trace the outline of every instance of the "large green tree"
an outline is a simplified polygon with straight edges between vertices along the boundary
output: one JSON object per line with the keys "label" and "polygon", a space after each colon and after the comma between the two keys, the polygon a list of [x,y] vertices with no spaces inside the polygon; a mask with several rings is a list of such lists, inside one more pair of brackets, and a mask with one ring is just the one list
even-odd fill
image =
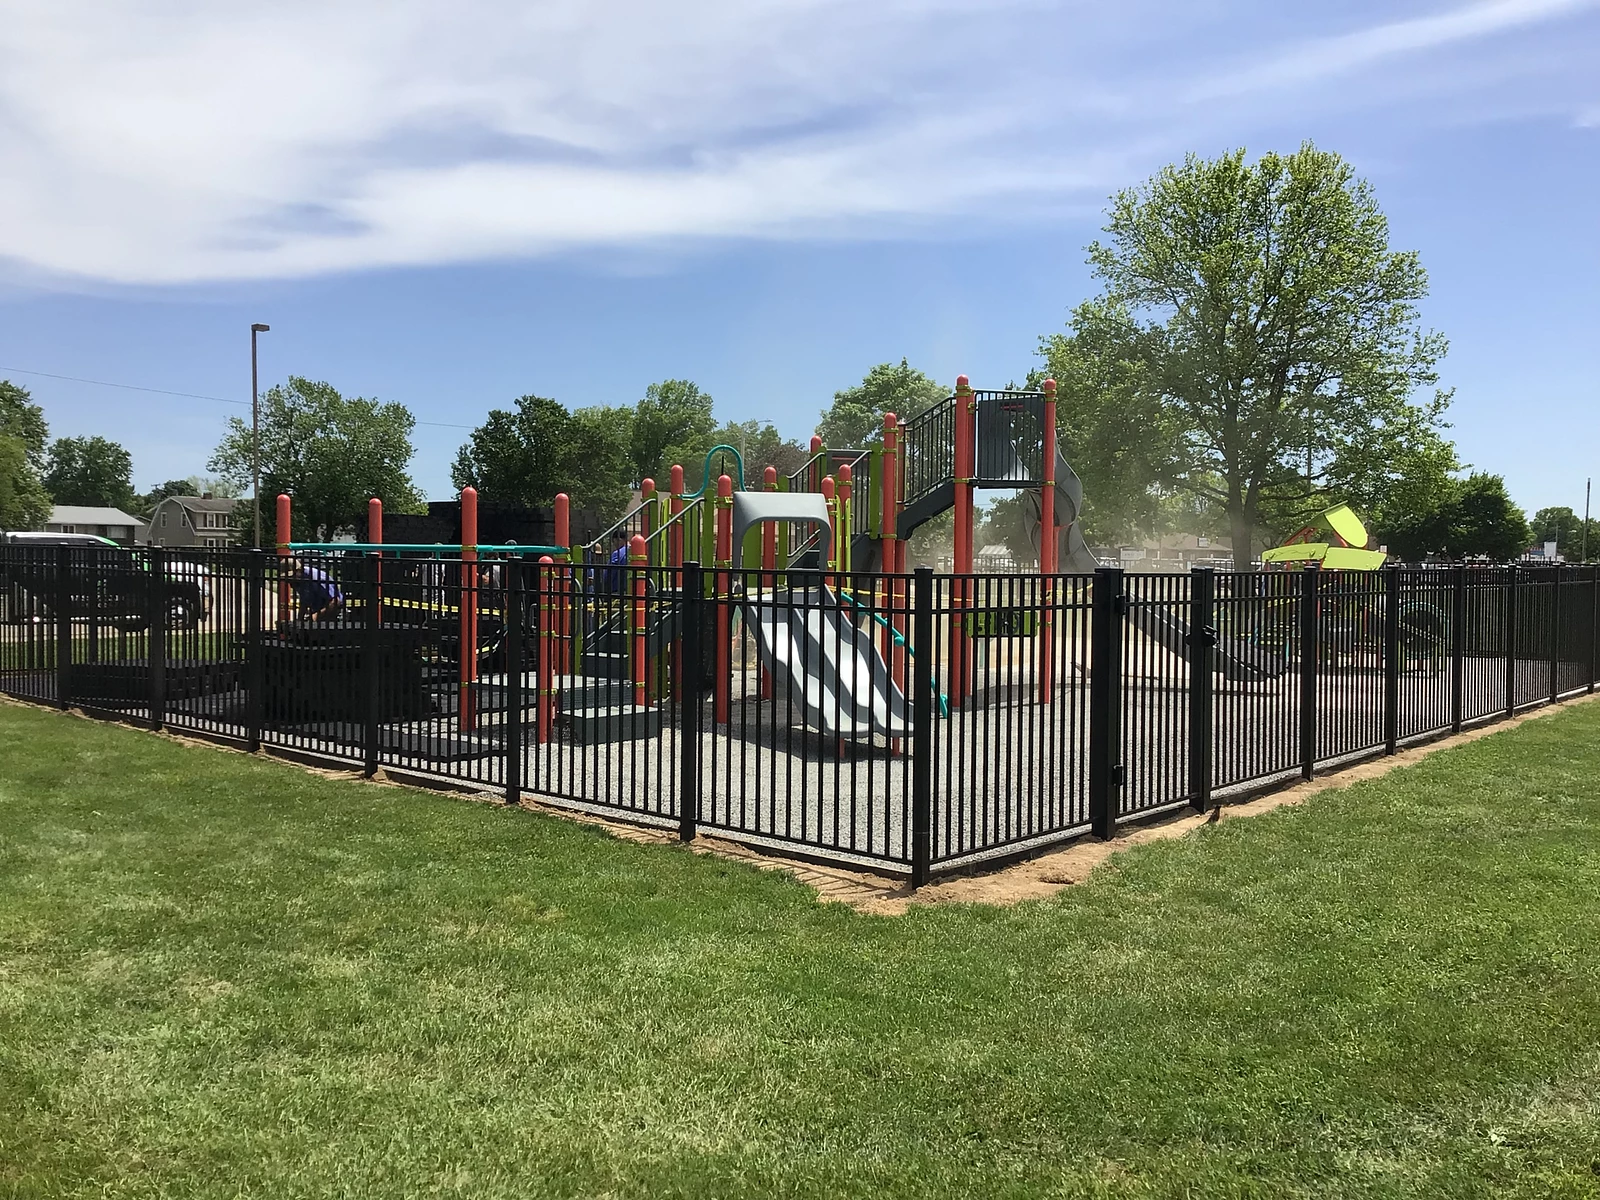
{"label": "large green tree", "polygon": [[[357,526],[371,497],[378,497],[390,512],[416,511],[423,504],[407,470],[415,451],[411,440],[415,419],[404,405],[360,397],[344,397],[330,384],[291,375],[287,383],[273,387],[261,397],[260,440],[262,510],[265,521],[272,521],[272,497],[284,492],[293,498],[294,541],[328,540]],[[208,465],[229,484],[247,490],[252,480],[252,441],[250,424],[234,417]],[[241,516],[249,538],[250,506],[241,504]]]}
{"label": "large green tree", "polygon": [[1523,555],[1530,543],[1530,531],[1522,510],[1513,502],[1500,476],[1475,471],[1463,479],[1450,479],[1434,503],[1426,512],[1412,513],[1390,525],[1377,527],[1377,535],[1388,547],[1391,554],[1404,561],[1419,562],[1432,555],[1452,559],[1483,557],[1496,561],[1508,561]]}
{"label": "large green tree", "polygon": [[827,447],[839,449],[861,447],[881,442],[883,415],[893,411],[902,421],[916,416],[949,397],[952,390],[913,367],[903,357],[899,364],[883,363],[871,368],[860,383],[835,393],[833,403],[822,413],[816,431]]}
{"label": "large green tree", "polygon": [[[1339,156],[1307,144],[1290,155],[1267,154],[1250,164],[1241,150],[1210,161],[1193,156],[1113,198],[1104,240],[1091,244],[1088,255],[1104,293],[1075,311],[1067,333],[1044,339],[1042,350],[1052,371],[1072,379],[1069,400],[1085,409],[1068,415],[1077,455],[1115,456],[1109,486],[1184,489],[1226,512],[1237,567],[1249,567],[1259,533],[1336,499],[1382,505],[1398,479],[1412,490],[1441,486],[1454,455],[1440,434],[1448,396],[1435,388],[1444,339],[1420,328],[1417,304],[1426,294],[1428,279],[1415,253],[1390,249],[1387,223],[1370,189]],[[1112,386],[1089,397],[1098,380]]]}
{"label": "large green tree", "polygon": [[49,516],[51,499],[42,482],[48,429],[41,407],[34,403],[28,390],[7,380],[0,380],[0,529],[30,529],[40,527]]}
{"label": "large green tree", "polygon": [[136,496],[132,484],[132,459],[128,451],[120,444],[97,435],[86,437],[69,437],[58,439],[50,445],[43,482],[56,504],[112,507],[125,510],[136,505]]}
{"label": "large green tree", "polygon": [[629,444],[635,483],[650,477],[664,487],[671,465],[679,464],[698,475],[705,452],[715,443],[716,422],[713,413],[713,398],[691,381],[670,379],[651,384],[633,410]]}
{"label": "large green tree", "polygon": [[632,414],[627,408],[595,407],[570,412],[557,400],[528,394],[517,399],[514,410],[493,409],[460,449],[452,468],[452,479],[457,487],[474,486],[483,497],[507,503],[535,506],[549,506],[557,493],[566,492],[574,506],[617,516],[627,502],[634,465],[631,453]]}

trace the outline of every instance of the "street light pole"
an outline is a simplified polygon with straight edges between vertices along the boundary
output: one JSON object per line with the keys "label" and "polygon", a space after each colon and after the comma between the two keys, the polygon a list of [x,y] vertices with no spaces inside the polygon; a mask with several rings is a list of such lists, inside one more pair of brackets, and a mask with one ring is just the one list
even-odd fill
{"label": "street light pole", "polygon": [[259,413],[257,337],[259,333],[270,331],[270,325],[253,322],[251,328],[252,388],[252,413],[253,537],[254,547],[260,550],[261,544]]}
{"label": "street light pole", "polygon": [[1580,557],[1581,562],[1587,563],[1588,559],[1587,546],[1590,517],[1590,505],[1592,478],[1586,480],[1586,488],[1584,522],[1581,533],[1580,542],[1581,546]]}

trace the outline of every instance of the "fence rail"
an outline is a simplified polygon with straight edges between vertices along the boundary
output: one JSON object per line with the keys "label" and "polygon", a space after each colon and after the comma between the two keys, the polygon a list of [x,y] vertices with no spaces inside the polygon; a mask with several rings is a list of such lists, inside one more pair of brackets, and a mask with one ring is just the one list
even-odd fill
{"label": "fence rail", "polygon": [[1593,689],[1600,676],[1600,580],[1594,567],[1391,569],[1370,573],[1315,572],[1059,575],[838,574],[812,570],[731,573],[726,567],[554,564],[512,554],[478,559],[389,556],[11,546],[0,548],[0,690],[12,696],[269,748],[375,772],[379,767],[673,829],[686,838],[704,830],[759,846],[911,876],[981,865],[1187,805],[1205,809],[1224,791],[1259,785]]}

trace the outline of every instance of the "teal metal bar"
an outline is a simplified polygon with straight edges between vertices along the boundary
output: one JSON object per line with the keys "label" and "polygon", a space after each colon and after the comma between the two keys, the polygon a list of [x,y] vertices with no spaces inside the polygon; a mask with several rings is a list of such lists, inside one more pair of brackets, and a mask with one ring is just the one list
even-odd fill
{"label": "teal metal bar", "polygon": [[[458,553],[464,548],[458,544],[346,543],[314,543],[292,542],[287,544],[290,550],[377,552],[392,551],[442,553]],[[505,545],[492,545],[480,544],[473,547],[479,553],[499,553],[564,555],[570,552],[568,547],[544,545],[525,545],[513,543]]]}

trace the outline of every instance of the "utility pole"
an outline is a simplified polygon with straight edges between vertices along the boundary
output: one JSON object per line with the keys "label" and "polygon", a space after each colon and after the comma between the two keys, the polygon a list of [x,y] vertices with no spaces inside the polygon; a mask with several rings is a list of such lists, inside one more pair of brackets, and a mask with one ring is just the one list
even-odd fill
{"label": "utility pole", "polygon": [[1588,562],[1587,545],[1590,517],[1590,505],[1592,478],[1587,478],[1586,483],[1584,520],[1580,536],[1580,562]]}
{"label": "utility pole", "polygon": [[261,548],[259,410],[257,337],[259,333],[270,331],[270,325],[254,323],[250,326],[251,336],[252,379],[252,407],[253,543],[256,550]]}

